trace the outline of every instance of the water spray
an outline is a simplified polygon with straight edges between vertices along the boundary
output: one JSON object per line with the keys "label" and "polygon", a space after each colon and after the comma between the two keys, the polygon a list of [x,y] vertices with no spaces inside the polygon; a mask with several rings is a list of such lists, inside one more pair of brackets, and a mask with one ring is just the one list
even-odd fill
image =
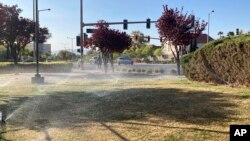
{"label": "water spray", "polygon": [[0,125],[7,123],[6,122],[3,118],[2,116],[2,112],[0,112]]}

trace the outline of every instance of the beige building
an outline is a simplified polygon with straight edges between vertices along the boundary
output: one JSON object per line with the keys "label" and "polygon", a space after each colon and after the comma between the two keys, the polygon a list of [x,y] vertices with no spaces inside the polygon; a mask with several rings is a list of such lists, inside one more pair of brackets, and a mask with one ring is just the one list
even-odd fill
{"label": "beige building", "polygon": [[[173,46],[171,41],[168,41],[164,43],[162,53],[162,54],[167,57],[164,57],[168,59],[166,60],[173,60],[174,58],[173,54],[171,50],[172,47],[173,51],[175,51],[174,46]],[[203,46],[203,45],[207,43],[207,34],[202,34],[197,38],[196,42],[197,40],[197,47],[199,48]],[[186,48],[186,51],[189,51],[190,46],[189,44]],[[214,39],[210,37],[209,36],[209,41],[211,41]]]}
{"label": "beige building", "polygon": [[[50,56],[51,52],[51,44],[43,44],[39,43],[39,53],[42,54],[49,54]],[[34,49],[34,44],[33,43],[29,43],[26,47],[26,49],[30,50],[28,51],[33,51]]]}

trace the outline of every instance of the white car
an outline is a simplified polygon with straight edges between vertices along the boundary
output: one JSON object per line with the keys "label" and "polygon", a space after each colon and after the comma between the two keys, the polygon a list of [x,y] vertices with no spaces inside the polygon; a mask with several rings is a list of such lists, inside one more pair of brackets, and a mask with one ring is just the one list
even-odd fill
{"label": "white car", "polygon": [[133,61],[128,57],[119,57],[117,61],[118,65],[124,64],[125,65],[133,65]]}

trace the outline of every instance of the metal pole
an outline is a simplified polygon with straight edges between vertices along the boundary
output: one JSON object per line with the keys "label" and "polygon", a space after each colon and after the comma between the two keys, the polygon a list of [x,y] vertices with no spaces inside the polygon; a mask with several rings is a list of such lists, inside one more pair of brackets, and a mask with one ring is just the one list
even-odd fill
{"label": "metal pole", "polygon": [[214,12],[214,10],[212,10],[208,15],[208,29],[207,40],[207,44],[209,41],[209,33],[210,21],[210,14]]}
{"label": "metal pole", "polygon": [[73,47],[73,39],[75,38],[71,38],[71,42],[72,52],[72,61],[73,59],[73,52],[74,54]]}
{"label": "metal pole", "polygon": [[36,76],[39,77],[40,77],[39,70],[39,17],[38,4],[38,0],[36,0],[36,30],[35,28],[36,36],[35,35],[36,40],[35,38],[36,44],[36,74],[37,72]]}
{"label": "metal pole", "polygon": [[207,40],[207,44],[209,41],[209,30],[210,18],[210,12],[208,15],[208,27]]}
{"label": "metal pole", "polygon": [[[36,35],[34,32],[33,37],[34,38],[33,41],[34,39],[33,44],[33,60],[35,63],[36,57],[35,58],[36,55],[36,40],[35,39]],[[36,0],[33,0],[33,21],[36,22]],[[36,24],[35,27],[36,29]]]}
{"label": "metal pole", "polygon": [[41,77],[39,73],[39,15],[38,4],[38,0],[33,1],[35,2],[34,14],[35,16],[34,15],[35,21],[35,39],[36,55],[36,72],[35,77],[32,77],[32,83],[34,83],[39,84],[44,83],[44,77]]}
{"label": "metal pole", "polygon": [[80,65],[81,63],[81,68],[82,70],[84,66],[83,53],[84,49],[83,51],[83,29],[82,25],[83,21],[83,0],[80,0],[80,51],[81,57],[80,55],[81,61]]}

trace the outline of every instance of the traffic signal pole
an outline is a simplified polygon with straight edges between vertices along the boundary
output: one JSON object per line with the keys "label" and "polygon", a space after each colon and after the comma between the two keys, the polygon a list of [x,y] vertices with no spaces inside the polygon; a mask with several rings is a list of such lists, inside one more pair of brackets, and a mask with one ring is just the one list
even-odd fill
{"label": "traffic signal pole", "polygon": [[83,50],[84,52],[83,47],[83,25],[82,27],[83,19],[83,0],[80,0],[80,66],[82,70],[84,67],[84,62],[83,55],[84,53]]}

